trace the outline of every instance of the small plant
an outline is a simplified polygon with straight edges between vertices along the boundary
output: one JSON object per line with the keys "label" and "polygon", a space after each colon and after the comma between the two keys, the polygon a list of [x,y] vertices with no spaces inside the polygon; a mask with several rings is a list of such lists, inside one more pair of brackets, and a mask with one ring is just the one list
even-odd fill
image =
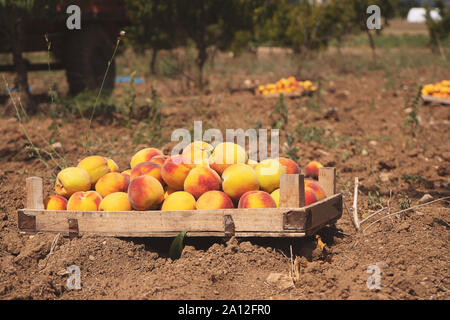
{"label": "small plant", "polygon": [[418,117],[419,112],[422,104],[421,95],[422,90],[422,86],[419,86],[419,87],[415,95],[407,101],[406,106],[411,108],[412,110],[408,115],[407,119],[404,120],[404,126],[409,128],[413,137],[414,137],[421,131],[420,124]]}
{"label": "small plant", "polygon": [[124,100],[123,104],[125,109],[124,112],[127,117],[127,122],[126,126],[129,127],[131,123],[131,120],[133,117],[135,106],[136,96],[134,83],[136,72],[137,71],[133,71],[130,76],[130,83],[129,87],[125,90],[124,95]]}
{"label": "small plant", "polygon": [[410,208],[411,204],[411,202],[407,194],[402,194],[400,197],[401,199],[399,203],[399,206],[401,210],[407,209]]}
{"label": "small plant", "polygon": [[272,127],[282,130],[284,129],[288,122],[288,115],[289,111],[285,103],[284,99],[284,95],[281,93],[279,97],[279,99],[270,115],[274,115],[277,117],[276,118],[273,122]]}
{"label": "small plant", "polygon": [[286,137],[286,141],[284,147],[284,153],[291,159],[297,162],[300,160],[300,156],[298,156],[299,149],[298,148],[294,146],[295,142],[295,137],[291,133],[287,133]]}
{"label": "small plant", "polygon": [[378,191],[375,191],[373,194],[370,190],[368,193],[368,204],[370,208],[375,209],[378,207],[382,206],[382,200],[380,195]]}
{"label": "small plant", "polygon": [[403,174],[401,178],[404,182],[411,186],[414,185],[416,185],[425,182],[425,179],[418,175]]}

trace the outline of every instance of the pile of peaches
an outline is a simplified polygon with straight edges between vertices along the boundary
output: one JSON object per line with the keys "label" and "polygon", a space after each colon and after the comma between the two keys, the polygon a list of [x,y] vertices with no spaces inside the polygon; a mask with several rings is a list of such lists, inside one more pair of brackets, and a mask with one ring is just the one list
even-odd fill
{"label": "pile of peaches", "polygon": [[270,83],[266,85],[260,85],[258,88],[258,93],[263,95],[267,94],[280,93],[302,93],[303,91],[312,92],[316,91],[317,87],[313,85],[313,84],[310,80],[302,81],[298,81],[292,76],[287,78],[282,78],[275,83]]}
{"label": "pile of peaches", "polygon": [[[246,151],[239,145],[228,142],[218,144],[215,148],[206,142],[196,141],[187,146],[181,154],[166,156],[158,148],[146,148],[139,151],[133,156],[130,163],[131,169],[120,172],[116,163],[111,159],[95,155],[81,160],[76,167],[68,167],[58,173],[55,185],[55,193],[44,200],[45,210],[106,211],[157,210],[165,211],[240,208],[275,208],[279,206],[280,188],[280,175],[285,174],[298,174],[301,170],[295,161],[286,158],[268,159],[258,162],[249,160]],[[304,173],[314,179],[305,179],[305,204],[309,205],[326,197],[324,190],[314,178],[317,178],[320,163],[313,161],[306,166]]]}
{"label": "pile of peaches", "polygon": [[443,81],[433,84],[429,84],[425,85],[422,89],[422,95],[427,96],[431,96],[439,98],[445,98],[450,99],[450,80],[443,80]]}

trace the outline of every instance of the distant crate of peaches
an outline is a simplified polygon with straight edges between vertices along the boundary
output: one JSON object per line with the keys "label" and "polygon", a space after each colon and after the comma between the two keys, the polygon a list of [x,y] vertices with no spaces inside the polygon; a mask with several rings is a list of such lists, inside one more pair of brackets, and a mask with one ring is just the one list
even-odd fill
{"label": "distant crate of peaches", "polygon": [[271,83],[264,85],[260,85],[257,89],[258,94],[261,94],[267,96],[272,96],[276,95],[277,96],[281,93],[289,95],[295,95],[299,96],[305,93],[311,93],[317,90],[317,86],[316,86],[309,80],[303,81],[299,81],[295,79],[296,78],[292,76],[287,78],[282,78],[275,83]]}
{"label": "distant crate of peaches", "polygon": [[423,87],[422,90],[421,95],[422,93],[422,98],[426,101],[434,101],[446,103],[450,103],[450,80],[441,80],[443,81],[432,84],[428,84]]}
{"label": "distant crate of peaches", "polygon": [[[130,160],[130,169],[120,172],[118,166],[113,160],[97,155],[88,157],[80,161],[76,167],[65,168],[58,174],[55,185],[55,194],[45,198],[45,210],[102,211],[159,210],[165,211],[184,210],[242,208],[277,208],[279,204],[280,176],[284,174],[300,174],[300,169],[295,161],[285,158],[267,159],[260,162],[249,160],[246,151],[237,144],[227,142],[219,144],[214,148],[209,143],[198,141],[187,146],[181,154],[166,156],[158,148],[146,148],[137,152]],[[319,169],[322,165],[317,162],[310,162],[305,169],[305,174],[313,179],[305,179],[305,204],[308,205],[327,198],[323,187],[316,181]]]}

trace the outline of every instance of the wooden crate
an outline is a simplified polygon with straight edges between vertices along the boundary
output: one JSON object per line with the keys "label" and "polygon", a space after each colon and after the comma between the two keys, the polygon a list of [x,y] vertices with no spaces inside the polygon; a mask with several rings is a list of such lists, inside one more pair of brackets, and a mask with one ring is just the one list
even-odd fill
{"label": "wooden crate", "polygon": [[31,177],[26,179],[27,196],[27,208],[18,210],[18,227],[21,232],[58,232],[71,238],[81,234],[122,237],[173,237],[183,231],[188,231],[188,236],[249,237],[302,237],[310,235],[326,225],[335,223],[342,216],[342,194],[336,194],[336,168],[319,168],[319,182],[323,187],[328,197],[309,206],[304,206],[304,176],[296,174],[282,175],[280,183],[280,208],[250,209],[197,210],[181,211],[128,211],[116,212],[94,211],[87,212],[81,211],[54,211],[44,210],[43,201],[43,186],[42,179],[38,177]]}
{"label": "wooden crate", "polygon": [[434,97],[432,96],[426,96],[422,95],[422,99],[425,103],[429,103],[434,102],[443,104],[450,105],[450,99]]}

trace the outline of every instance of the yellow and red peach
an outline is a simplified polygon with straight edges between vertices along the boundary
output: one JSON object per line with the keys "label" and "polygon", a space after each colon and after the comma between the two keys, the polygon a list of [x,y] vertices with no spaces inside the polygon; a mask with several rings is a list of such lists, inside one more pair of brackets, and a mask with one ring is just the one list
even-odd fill
{"label": "yellow and red peach", "polygon": [[225,169],[222,175],[223,180],[222,184],[222,188],[225,193],[233,200],[237,202],[243,194],[249,191],[255,190],[259,190],[259,183],[258,178],[255,171],[248,165],[240,163],[232,165]]}
{"label": "yellow and red peach", "polygon": [[44,202],[44,206],[45,210],[66,210],[67,208],[67,200],[65,197],[58,195],[51,195],[46,198]]}
{"label": "yellow and red peach", "polygon": [[184,191],[186,191],[193,195],[196,200],[203,194],[208,191],[215,190],[220,190],[220,185],[222,184],[222,180],[218,174],[213,169],[206,167],[194,167],[189,173],[184,181]]}
{"label": "yellow and red peach", "polygon": [[324,167],[319,162],[315,161],[310,161],[305,168],[305,175],[313,178],[316,179],[318,178],[319,170],[319,168]]}
{"label": "yellow and red peach", "polygon": [[269,193],[262,191],[250,191],[244,194],[243,194],[239,201],[238,208],[276,208],[276,204],[274,200]]}
{"label": "yellow and red peach", "polygon": [[87,191],[85,192],[75,192],[69,199],[67,205],[67,210],[72,211],[98,211],[100,203],[102,199],[101,195],[95,191]]}
{"label": "yellow and red peach", "polygon": [[325,199],[326,197],[325,191],[324,190],[320,184],[317,181],[306,179],[304,183],[305,185],[305,189],[308,188],[312,189],[316,194],[317,198],[319,201]]}
{"label": "yellow and red peach", "polygon": [[138,176],[147,175],[151,176],[157,179],[161,184],[165,184],[161,176],[161,166],[158,164],[150,161],[148,162],[144,162],[140,163],[134,167],[131,171],[130,176],[130,181],[131,181],[138,177]]}
{"label": "yellow and red peach", "polygon": [[200,210],[207,209],[227,209],[234,208],[233,202],[228,195],[221,191],[214,190],[206,192],[199,197],[196,203],[196,209]]}
{"label": "yellow and red peach", "polygon": [[221,184],[221,179],[219,175],[213,170],[208,167],[199,166],[192,169],[188,174],[184,182],[184,191],[188,192],[193,195],[196,200],[204,193],[208,191],[216,190],[220,190]]}
{"label": "yellow and red peach", "polygon": [[154,156],[150,161],[150,162],[158,164],[162,167],[164,163],[167,159],[168,157],[165,155],[156,155],[158,156]]}
{"label": "yellow and red peach", "polygon": [[209,163],[211,168],[221,175],[226,168],[234,164],[240,163],[247,164],[248,157],[246,151],[240,146],[236,144],[229,142],[225,142],[217,145],[211,155],[209,159]]}
{"label": "yellow and red peach", "polygon": [[182,154],[188,164],[189,163],[199,165],[204,165],[209,166],[209,158],[213,150],[213,146],[206,142],[202,141],[194,141],[186,147],[183,150]]}
{"label": "yellow and red peach", "polygon": [[270,193],[276,189],[280,187],[280,178],[282,174],[285,174],[285,168],[275,159],[267,159],[260,162],[256,167],[255,171],[257,175],[261,188],[265,191]]}
{"label": "yellow and red peach", "polygon": [[195,166],[194,165],[186,163],[182,155],[175,155],[168,158],[163,165],[161,170],[161,174],[162,178],[167,185],[176,190],[183,190],[184,186],[184,182],[191,169]]}
{"label": "yellow and red peach", "polygon": [[105,198],[104,196],[103,200],[100,202],[99,209],[101,211],[130,211],[132,208],[130,202],[129,202],[127,193],[123,192],[116,192],[108,194]]}
{"label": "yellow and red peach", "polygon": [[187,210],[195,210],[195,207],[196,203],[195,199],[190,193],[183,191],[176,191],[168,196],[164,201],[161,208],[162,211],[166,211]]}
{"label": "yellow and red peach", "polygon": [[276,189],[271,193],[271,197],[273,198],[275,202],[277,207],[279,207],[280,191],[279,187],[278,189]]}
{"label": "yellow and red peach", "polygon": [[89,174],[92,185],[93,185],[103,176],[111,171],[111,170],[108,164],[108,159],[102,156],[88,156],[82,160],[78,163],[77,167],[81,168],[87,171]]}
{"label": "yellow and red peach", "polygon": [[159,181],[153,177],[148,175],[144,175],[136,178],[130,182],[128,189],[128,198],[131,205],[135,210],[143,210],[156,209],[161,204],[164,199],[164,191],[163,187]]}
{"label": "yellow and red peach", "polygon": [[110,159],[107,159],[107,163],[109,168],[110,168],[110,172],[117,172],[119,171],[119,167],[114,160]]}
{"label": "yellow and red peach", "polygon": [[307,206],[313,203],[318,201],[317,195],[316,194],[312,188],[306,187],[305,190],[305,205]]}
{"label": "yellow and red peach", "polygon": [[132,158],[130,162],[130,167],[133,168],[140,163],[149,161],[154,157],[163,155],[163,154],[159,149],[153,148],[146,148],[137,152]]}
{"label": "yellow and red peach", "polygon": [[119,192],[126,192],[128,187],[129,182],[129,178],[125,175],[117,172],[110,172],[105,175],[99,179],[95,185],[95,189],[102,197],[106,197],[108,195],[112,193]]}
{"label": "yellow and red peach", "polygon": [[282,157],[281,157],[277,159],[279,161],[281,165],[285,167],[286,174],[300,174],[300,168],[295,161]]}
{"label": "yellow and red peach", "polygon": [[74,193],[80,191],[86,191],[90,190],[91,186],[91,182],[89,174],[86,170],[76,167],[68,167],[59,172],[56,179],[55,188],[56,195],[60,195],[68,198]]}

